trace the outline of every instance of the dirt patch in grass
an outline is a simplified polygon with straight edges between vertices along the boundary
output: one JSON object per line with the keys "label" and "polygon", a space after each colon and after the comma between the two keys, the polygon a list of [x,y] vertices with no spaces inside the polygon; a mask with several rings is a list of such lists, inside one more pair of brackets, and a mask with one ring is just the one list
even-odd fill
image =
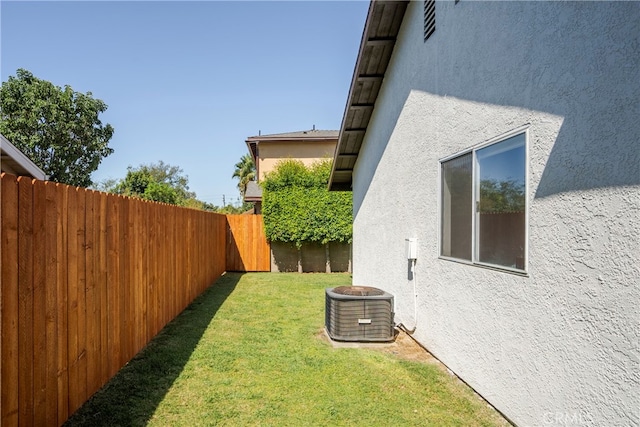
{"label": "dirt patch in grass", "polygon": [[425,349],[413,340],[407,333],[400,331],[396,336],[395,342],[391,346],[380,349],[383,351],[397,356],[403,359],[435,364],[443,366],[440,362]]}
{"label": "dirt patch in grass", "polygon": [[318,333],[318,338],[329,343],[335,348],[363,348],[375,350],[394,355],[402,359],[432,364],[440,366],[444,371],[447,368],[425,349],[409,336],[406,332],[399,330],[396,331],[396,335],[394,341],[390,342],[373,343],[363,342],[342,342],[331,340],[328,336],[325,329]]}

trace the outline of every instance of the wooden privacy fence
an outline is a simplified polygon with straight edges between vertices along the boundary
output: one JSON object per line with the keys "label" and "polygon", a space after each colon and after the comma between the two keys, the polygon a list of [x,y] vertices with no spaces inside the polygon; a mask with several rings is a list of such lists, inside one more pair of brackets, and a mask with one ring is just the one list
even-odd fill
{"label": "wooden privacy fence", "polygon": [[227,231],[227,252],[226,271],[261,271],[263,272],[270,271],[271,265],[271,251],[264,232],[263,220],[262,215],[227,215],[228,226]]}
{"label": "wooden privacy fence", "polygon": [[525,225],[525,212],[512,212],[482,213],[480,215],[479,228],[480,240],[479,252],[481,261],[505,265],[510,265],[519,269],[524,269]]}
{"label": "wooden privacy fence", "polygon": [[197,296],[216,280],[226,269],[226,217],[221,215],[150,202],[3,174],[1,186],[1,216],[0,349],[0,422],[2,426],[27,425],[60,425]]}

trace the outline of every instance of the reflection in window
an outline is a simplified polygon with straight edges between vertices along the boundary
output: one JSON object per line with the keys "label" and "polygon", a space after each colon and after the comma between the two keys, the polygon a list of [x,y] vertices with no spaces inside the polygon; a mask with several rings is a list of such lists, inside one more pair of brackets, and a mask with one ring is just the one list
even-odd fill
{"label": "reflection in window", "polygon": [[479,179],[478,226],[478,261],[523,270],[524,266],[525,228],[525,136],[521,134],[504,141],[477,151],[476,155]]}

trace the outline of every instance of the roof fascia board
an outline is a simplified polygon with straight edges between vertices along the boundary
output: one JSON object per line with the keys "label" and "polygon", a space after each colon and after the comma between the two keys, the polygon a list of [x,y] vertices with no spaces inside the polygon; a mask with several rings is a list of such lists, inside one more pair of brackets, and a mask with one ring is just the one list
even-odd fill
{"label": "roof fascia board", "polygon": [[41,169],[22,152],[13,145],[4,135],[0,134],[0,144],[1,152],[5,154],[15,161],[23,170],[31,176],[40,180],[46,180],[49,178],[42,169]]}
{"label": "roof fascia board", "polygon": [[324,136],[308,136],[286,137],[253,137],[247,138],[246,143],[255,143],[271,141],[284,142],[314,141],[334,141],[338,139],[338,135],[332,137]]}

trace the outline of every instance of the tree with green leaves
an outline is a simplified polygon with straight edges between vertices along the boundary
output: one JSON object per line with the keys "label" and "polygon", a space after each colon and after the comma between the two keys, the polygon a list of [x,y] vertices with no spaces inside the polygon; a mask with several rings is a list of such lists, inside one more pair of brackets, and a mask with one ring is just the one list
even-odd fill
{"label": "tree with green leaves", "polygon": [[158,163],[142,164],[135,168],[130,165],[127,169],[127,174],[124,179],[117,181],[109,180],[96,187],[100,190],[148,200],[200,209],[204,209],[203,202],[197,201],[195,193],[189,191],[188,179],[181,168],[159,161]]}
{"label": "tree with green leaves", "polygon": [[511,179],[503,180],[499,181],[494,179],[483,179],[480,183],[480,195],[479,212],[484,213],[513,212],[522,212],[525,208],[525,190],[524,183]]}
{"label": "tree with green leaves", "polygon": [[256,170],[255,165],[253,159],[250,154],[246,154],[241,157],[239,162],[234,165],[235,169],[232,178],[238,178],[239,181],[237,185],[241,195],[244,199],[244,196],[248,182],[252,181],[256,179]]}
{"label": "tree with green leaves", "polygon": [[[327,258],[327,265],[330,265],[329,242],[341,242],[352,243],[352,198],[350,192],[328,192],[328,182],[332,165],[331,160],[324,160],[307,167],[299,160],[289,159],[279,162],[274,170],[267,174],[262,182],[263,192],[263,201],[262,210],[267,240],[294,243],[299,251],[304,242],[314,242],[324,245]],[[299,271],[301,271],[299,258]]]}
{"label": "tree with green leaves", "polygon": [[91,173],[97,169],[102,159],[114,152],[108,145],[115,129],[109,124],[103,125],[99,118],[99,114],[107,110],[107,106],[102,100],[94,98],[91,92],[83,93],[77,92],[67,85],[63,88],[54,85],[50,82],[36,78],[30,71],[18,69],[15,77],[11,76],[0,88],[0,132],[47,174],[50,180],[77,186],[87,187],[91,185]]}

